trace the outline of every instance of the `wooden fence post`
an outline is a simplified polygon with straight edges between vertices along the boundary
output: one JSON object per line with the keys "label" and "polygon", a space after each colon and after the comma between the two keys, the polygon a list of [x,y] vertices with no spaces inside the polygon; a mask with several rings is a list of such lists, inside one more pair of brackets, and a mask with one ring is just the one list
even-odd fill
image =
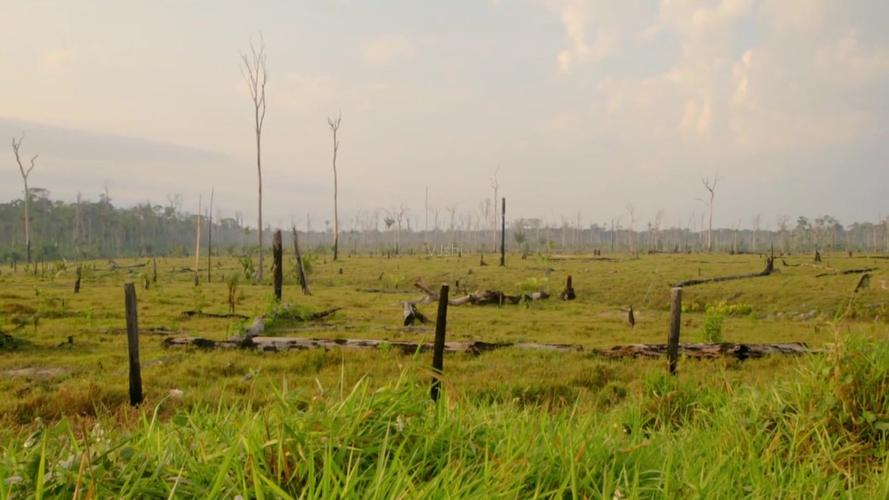
{"label": "wooden fence post", "polygon": [[431,388],[431,397],[433,401],[438,401],[441,388],[441,383],[440,376],[443,372],[443,358],[445,343],[447,316],[449,285],[443,284],[440,291],[433,353],[433,378]]}
{"label": "wooden fence post", "polygon": [[505,220],[506,202],[505,197],[502,197],[502,209],[501,232],[501,241],[500,250],[501,254],[500,261],[500,266],[505,266],[505,232],[506,218]]}
{"label": "wooden fence post", "polygon": [[74,287],[74,293],[77,294],[79,293],[81,287],[82,269],[82,265],[78,264],[75,271],[75,275],[76,277]]}
{"label": "wooden fence post", "polygon": [[137,305],[135,287],[133,283],[129,282],[124,285],[125,297],[126,320],[129,363],[129,388],[130,404],[137,407],[143,400],[141,374],[141,369],[139,357],[138,338],[138,324]]}
{"label": "wooden fence post", "polygon": [[156,257],[152,257],[152,283],[157,283],[157,266]]}
{"label": "wooden fence post", "polygon": [[667,354],[668,354],[668,364],[669,372],[672,376],[676,374],[677,363],[678,359],[681,318],[682,287],[672,287],[671,292],[670,325]]}
{"label": "wooden fence post", "polygon": [[282,284],[283,280],[282,257],[283,252],[282,247],[282,235],[280,230],[276,230],[273,236],[273,245],[272,249],[273,253],[273,269],[274,291],[276,301],[280,302],[282,297]]}
{"label": "wooden fence post", "polygon": [[292,227],[293,239],[293,243],[296,260],[297,269],[300,285],[304,294],[307,295],[311,295],[300,250],[298,240],[298,234],[295,226]]}

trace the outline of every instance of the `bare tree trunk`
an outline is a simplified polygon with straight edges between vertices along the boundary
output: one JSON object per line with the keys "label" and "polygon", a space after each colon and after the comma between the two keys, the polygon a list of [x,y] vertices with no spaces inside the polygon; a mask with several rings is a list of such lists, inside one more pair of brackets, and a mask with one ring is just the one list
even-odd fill
{"label": "bare tree trunk", "polygon": [[25,214],[24,218],[25,228],[25,240],[27,261],[30,265],[32,261],[30,223],[30,202],[31,200],[28,179],[31,172],[35,166],[35,162],[39,155],[36,155],[31,158],[29,167],[25,168],[21,160],[20,153],[21,146],[24,136],[22,136],[18,139],[12,138],[12,149],[23,181],[24,189]]}
{"label": "bare tree trunk", "polygon": [[254,109],[254,116],[256,147],[256,157],[258,180],[258,227],[259,265],[257,273],[258,280],[262,281],[264,272],[263,259],[263,233],[262,210],[262,181],[261,158],[261,139],[266,109],[267,59],[264,49],[264,42],[261,38],[258,50],[251,41],[250,48],[250,55],[242,54],[243,66],[242,70],[247,83]]}
{"label": "bare tree trunk", "polygon": [[199,205],[195,220],[196,235],[195,238],[195,252],[194,275],[194,284],[196,287],[199,283],[199,267],[200,245],[201,221],[202,201],[199,195]]}
{"label": "bare tree trunk", "polygon": [[212,233],[213,219],[212,215],[214,198],[214,193],[215,189],[211,186],[211,190],[210,203],[208,213],[208,278],[207,282],[210,283],[211,281],[212,263]]}
{"label": "bare tree trunk", "polygon": [[338,210],[338,178],[336,162],[339,143],[337,137],[338,130],[341,122],[341,115],[335,120],[328,118],[329,125],[331,129],[333,138],[333,151],[332,162],[334,178],[334,237],[333,248],[334,254],[333,259],[335,262],[338,258],[339,225]]}

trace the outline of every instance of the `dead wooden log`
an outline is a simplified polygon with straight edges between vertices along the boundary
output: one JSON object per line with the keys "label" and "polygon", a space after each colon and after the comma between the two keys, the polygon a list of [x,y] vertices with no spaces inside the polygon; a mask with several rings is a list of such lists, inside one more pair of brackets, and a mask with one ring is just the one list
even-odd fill
{"label": "dead wooden log", "polygon": [[119,269],[133,269],[145,267],[147,263],[128,265],[121,265],[117,264],[115,260],[109,260],[109,269],[113,271]]}
{"label": "dead wooden log", "polygon": [[863,273],[860,277],[854,289],[853,293],[857,293],[861,290],[866,288],[869,286],[871,274],[867,273]]}
{"label": "dead wooden log", "polygon": [[566,301],[571,300],[575,300],[576,296],[573,286],[572,280],[572,276],[570,275],[567,277],[565,289],[563,291],[560,295],[560,299]]}
{"label": "dead wooden log", "polygon": [[249,317],[241,314],[231,313],[209,313],[201,311],[188,310],[182,312],[181,315],[188,318],[197,317],[228,319],[235,318],[244,320],[249,319]]}
{"label": "dead wooden log", "polygon": [[[455,306],[459,306],[467,304],[478,305],[488,305],[517,304],[524,302],[543,300],[547,299],[551,296],[545,291],[539,291],[528,294],[524,293],[520,295],[508,295],[501,291],[497,290],[481,290],[459,297],[449,299],[449,305]],[[438,300],[438,294],[432,290],[421,281],[417,281],[414,286],[421,290],[425,295],[421,302],[426,303]]]}
{"label": "dead wooden log", "polygon": [[[705,358],[732,357],[742,360],[753,358],[760,358],[771,354],[792,355],[798,355],[817,352],[809,349],[805,343],[795,342],[793,343],[749,344],[726,343],[714,344],[691,343],[678,345],[678,351],[690,358]],[[609,348],[592,350],[597,354],[607,358],[622,358],[626,357],[645,358],[654,358],[667,354],[669,344],[630,344],[616,346]]]}
{"label": "dead wooden log", "polygon": [[403,304],[403,326],[407,327],[411,325],[416,321],[424,324],[428,321],[426,317],[419,311],[414,303],[405,301]]}
{"label": "dead wooden log", "polygon": [[[257,336],[251,338],[249,342],[244,342],[240,339],[216,340],[187,336],[185,337],[167,337],[161,344],[165,347],[196,347],[209,349],[253,348],[263,351],[272,351],[345,348],[350,349],[396,349],[406,354],[433,351],[434,342],[393,341],[373,339],[326,339],[295,337],[279,337]],[[565,352],[575,352],[584,351],[581,345],[563,344],[510,343],[475,341],[444,342],[444,353],[466,353],[475,354],[505,348],[513,348],[529,350],[541,350]]]}
{"label": "dead wooden log", "polygon": [[820,273],[814,276],[819,277],[854,274],[865,273],[871,272],[879,269],[878,268],[871,267],[867,268],[850,269],[846,270],[824,273]]}
{"label": "dead wooden log", "polygon": [[767,260],[766,266],[763,271],[757,273],[753,273],[701,279],[693,279],[680,282],[670,286],[677,287],[686,287],[696,285],[711,283],[728,281],[751,278],[768,276],[774,272],[774,260],[770,256]]}

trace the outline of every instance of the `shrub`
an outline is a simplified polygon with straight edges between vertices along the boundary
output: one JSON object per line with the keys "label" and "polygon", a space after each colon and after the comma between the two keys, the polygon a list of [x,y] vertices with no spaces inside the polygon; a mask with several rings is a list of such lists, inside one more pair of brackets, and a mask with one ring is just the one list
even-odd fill
{"label": "shrub", "polygon": [[723,331],[724,315],[711,309],[708,309],[702,327],[703,336],[705,341],[709,343],[719,343],[723,342]]}

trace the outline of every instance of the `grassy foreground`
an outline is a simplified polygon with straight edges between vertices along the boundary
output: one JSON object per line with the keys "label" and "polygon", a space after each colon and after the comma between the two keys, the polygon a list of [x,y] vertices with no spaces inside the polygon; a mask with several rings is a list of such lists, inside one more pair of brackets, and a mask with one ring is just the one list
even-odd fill
{"label": "grassy foreground", "polygon": [[[566,342],[584,346],[584,352],[559,353],[505,349],[479,355],[448,355],[445,360],[446,398],[436,406],[428,400],[429,354],[407,356],[392,350],[323,350],[274,353],[162,348],[164,334],[226,339],[250,321],[183,315],[184,311],[227,312],[225,277],[244,272],[236,258],[214,258],[214,281],[194,287],[188,259],[158,259],[158,280],[144,287],[149,268],[143,258],[87,263],[81,293],[72,293],[74,266],[55,263],[36,275],[22,268],[0,271],[0,331],[9,335],[0,348],[0,498],[77,497],[408,497],[733,497],[818,496],[889,497],[887,436],[889,423],[889,288],[878,257],[828,255],[817,265],[807,256],[786,256],[772,276],[689,288],[685,292],[682,340],[702,341],[710,308],[721,311],[726,342],[804,342],[827,353],[795,359],[681,361],[679,378],[666,377],[664,360],[603,360],[587,348],[665,340],[670,283],[696,277],[754,272],[762,269],[762,257],[749,255],[554,256],[510,257],[508,267],[480,266],[478,256],[351,257],[336,263],[315,257],[311,296],[302,296],[288,265],[283,300],[307,311],[343,307],[324,322],[275,321],[269,335],[431,341],[431,325],[402,329],[400,301],[418,298],[412,281],[450,282],[454,291],[494,288],[512,293],[542,288],[556,296],[569,273],[579,298],[569,303],[553,299],[524,306],[450,308],[448,339],[523,342]],[[145,404],[138,409],[128,407],[122,283],[137,282]],[[237,292],[237,311],[249,317],[270,312],[270,285],[242,279]],[[841,274],[842,270],[872,267],[870,287],[854,292],[858,274]],[[636,327],[627,326],[625,307],[636,310]],[[433,305],[420,305],[422,311],[433,318]]]}
{"label": "grassy foreground", "polygon": [[40,428],[27,437],[6,435],[0,462],[0,497],[49,496],[111,497],[354,497],[358,498],[485,497],[723,498],[728,497],[833,497],[887,498],[889,494],[889,344],[854,341],[839,343],[831,353],[797,362],[798,381],[777,384],[767,390],[684,382],[663,375],[647,377],[644,392],[603,413],[589,412],[570,407],[550,412],[505,401],[479,405],[450,394],[436,405],[428,401],[426,378],[409,371],[395,381],[373,390],[364,382],[310,394],[280,386],[274,403],[254,409],[248,395],[240,405],[183,408],[166,420],[157,416],[168,400],[139,411],[100,418],[90,422],[71,418]]}

